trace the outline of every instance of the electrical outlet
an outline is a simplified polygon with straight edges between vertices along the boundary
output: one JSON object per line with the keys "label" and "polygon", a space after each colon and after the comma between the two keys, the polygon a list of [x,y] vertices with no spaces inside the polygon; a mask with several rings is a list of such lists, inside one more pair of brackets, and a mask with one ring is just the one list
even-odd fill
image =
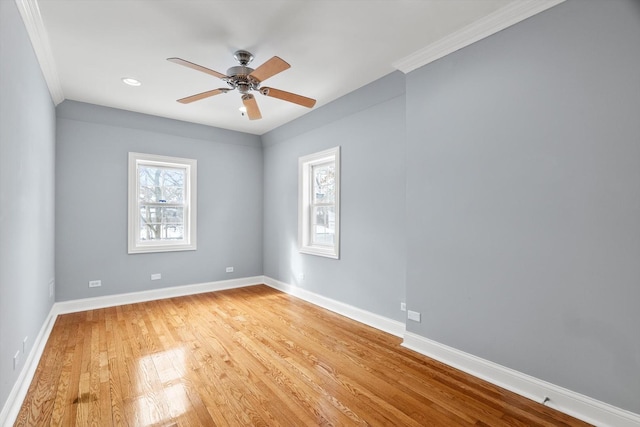
{"label": "electrical outlet", "polygon": [[230,266],[232,267],[226,267],[226,271],[227,273],[234,272],[234,267]]}
{"label": "electrical outlet", "polygon": [[24,354],[28,353],[26,351],[28,339],[28,335],[27,337],[26,335],[23,341],[23,346],[22,350],[23,354]]}
{"label": "electrical outlet", "polygon": [[101,285],[101,280],[92,280],[94,281],[89,281],[89,287],[91,288],[96,287],[100,287]]}
{"label": "electrical outlet", "polygon": [[15,355],[14,354],[13,363],[13,370],[16,370],[19,364],[20,360],[20,351],[17,351]]}
{"label": "electrical outlet", "polygon": [[157,274],[151,274],[151,280],[160,280],[161,278],[161,274],[159,273],[155,273]]}
{"label": "electrical outlet", "polygon": [[401,302],[400,305],[401,312],[402,311],[406,311],[406,304],[405,302]]}
{"label": "electrical outlet", "polygon": [[407,316],[409,320],[414,320],[412,321],[420,322],[420,320],[421,316],[419,312],[417,312],[409,310],[407,313]]}

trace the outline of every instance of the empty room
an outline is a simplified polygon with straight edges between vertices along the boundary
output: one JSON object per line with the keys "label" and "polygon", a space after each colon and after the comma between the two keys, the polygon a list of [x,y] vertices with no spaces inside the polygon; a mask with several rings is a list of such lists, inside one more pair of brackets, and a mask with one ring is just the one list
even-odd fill
{"label": "empty room", "polygon": [[0,426],[400,425],[405,426],[640,426],[640,0],[215,0],[0,0]]}

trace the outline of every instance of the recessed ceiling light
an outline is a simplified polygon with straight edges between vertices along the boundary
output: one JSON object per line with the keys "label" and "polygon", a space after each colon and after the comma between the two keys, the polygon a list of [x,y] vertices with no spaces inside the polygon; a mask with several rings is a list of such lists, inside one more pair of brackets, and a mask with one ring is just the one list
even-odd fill
{"label": "recessed ceiling light", "polygon": [[142,83],[138,80],[133,78],[122,78],[123,83],[124,83],[131,86],[140,86],[141,84]]}

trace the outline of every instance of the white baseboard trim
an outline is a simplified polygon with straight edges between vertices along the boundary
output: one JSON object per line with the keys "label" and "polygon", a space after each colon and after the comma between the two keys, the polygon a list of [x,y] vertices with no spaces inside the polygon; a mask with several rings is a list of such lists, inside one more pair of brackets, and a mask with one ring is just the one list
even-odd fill
{"label": "white baseboard trim", "polygon": [[111,295],[99,297],[74,300],[59,302],[55,303],[56,314],[63,314],[96,309],[163,299],[237,288],[255,285],[263,283],[263,276],[255,276],[253,277],[242,278],[227,280],[180,286],[156,289],[130,293]]}
{"label": "white baseboard trim", "polygon": [[75,300],[66,301],[54,303],[42,327],[26,360],[22,370],[0,413],[0,426],[6,426],[14,424],[34,376],[39,362],[58,315],[76,312],[156,300],[243,287],[265,283],[262,276],[251,277],[166,288],[138,292]]}
{"label": "white baseboard trim", "polygon": [[301,299],[359,322],[399,337],[403,337],[405,333],[405,324],[350,305],[342,302],[325,297],[304,289],[282,282],[267,276],[263,276],[263,283],[273,288]]}
{"label": "white baseboard trim", "polygon": [[598,426],[625,427],[640,427],[640,415],[616,407],[467,353],[406,331],[405,324],[317,294],[266,276],[251,277],[107,296],[54,303],[45,321],[24,364],[23,368],[0,413],[0,426],[10,425],[14,423],[32,380],[57,316],[62,314],[155,300],[263,284],[393,335],[404,338],[403,346],[535,401],[542,402],[546,396],[549,400],[546,405],[577,418]]}
{"label": "white baseboard trim", "polygon": [[21,371],[10,393],[0,414],[0,426],[8,426],[14,424],[20,410],[23,401],[26,396],[32,380],[54,324],[57,317],[53,305],[50,311],[34,341],[34,345],[29,353]]}
{"label": "white baseboard trim", "polygon": [[403,346],[439,361],[537,402],[543,402],[545,396],[549,398],[546,405],[567,414],[597,426],[626,427],[640,427],[640,415],[619,408],[514,370],[478,357],[415,334],[407,332],[404,336]]}

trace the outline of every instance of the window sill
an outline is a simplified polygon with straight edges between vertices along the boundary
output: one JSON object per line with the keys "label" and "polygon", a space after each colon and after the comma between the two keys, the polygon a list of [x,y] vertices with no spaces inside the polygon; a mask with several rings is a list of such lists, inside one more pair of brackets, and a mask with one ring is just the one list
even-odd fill
{"label": "window sill", "polygon": [[149,253],[169,252],[184,251],[193,251],[197,250],[196,245],[157,245],[153,246],[146,246],[128,247],[128,254]]}
{"label": "window sill", "polygon": [[304,246],[299,248],[299,252],[302,253],[312,255],[320,256],[335,259],[339,259],[339,254],[336,248],[330,248],[315,246]]}

